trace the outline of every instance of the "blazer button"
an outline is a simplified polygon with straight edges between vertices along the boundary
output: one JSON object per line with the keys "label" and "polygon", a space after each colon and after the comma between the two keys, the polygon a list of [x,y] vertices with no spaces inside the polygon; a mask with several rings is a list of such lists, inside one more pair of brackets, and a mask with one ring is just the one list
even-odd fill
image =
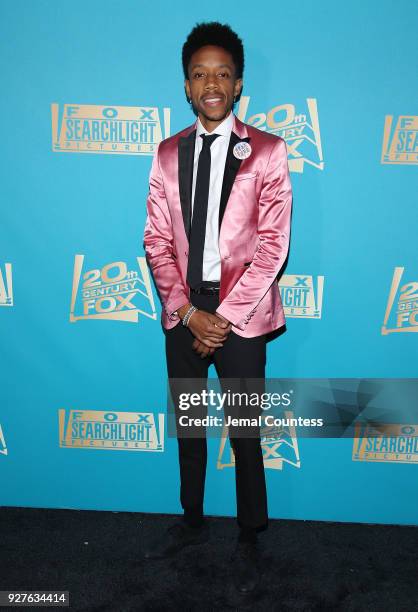
{"label": "blazer button", "polygon": [[185,256],[188,256],[188,251],[186,251],[184,252]]}

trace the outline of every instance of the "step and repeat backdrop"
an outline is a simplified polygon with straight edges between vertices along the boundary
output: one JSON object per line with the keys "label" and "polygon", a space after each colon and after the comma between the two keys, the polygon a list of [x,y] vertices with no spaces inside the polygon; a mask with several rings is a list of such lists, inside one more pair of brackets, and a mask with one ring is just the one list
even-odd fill
{"label": "step and repeat backdrop", "polygon": [[[317,404],[340,422],[333,435],[303,435],[295,422],[307,406],[297,393],[283,408],[283,419],[262,436],[271,517],[418,525],[418,398],[417,373],[418,319],[417,194],[418,130],[415,47],[418,6],[414,1],[322,2],[228,4],[214,0],[206,10],[192,3],[74,0],[70,3],[17,0],[0,4],[0,57],[2,77],[0,272],[0,505],[168,513],[180,512],[177,443],[167,427],[167,384],[160,302],[144,256],[142,243],[150,167],[157,143],[196,121],[185,98],[180,47],[196,22],[215,20],[230,24],[244,40],[246,59],[243,94],[233,110],[241,120],[286,139],[294,195],[290,254],[278,283],[286,315],[285,332],[268,344],[267,376],[281,380],[288,390],[306,388],[311,408]],[[214,515],[235,516],[234,460],[227,438],[210,437],[205,512]]]}

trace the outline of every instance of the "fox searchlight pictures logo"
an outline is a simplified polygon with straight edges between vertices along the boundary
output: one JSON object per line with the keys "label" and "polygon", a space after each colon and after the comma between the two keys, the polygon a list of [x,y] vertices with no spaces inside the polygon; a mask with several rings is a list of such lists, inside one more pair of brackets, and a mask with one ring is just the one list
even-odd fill
{"label": "fox searchlight pictures logo", "polygon": [[170,135],[170,108],[164,108],[162,114],[162,121],[157,107],[142,107],[114,106],[79,104],[64,104],[62,108],[54,102],[51,106],[52,124],[52,151],[57,152],[139,155],[153,155],[159,142]]}
{"label": "fox searchlight pictures logo", "polygon": [[411,165],[418,164],[418,116],[399,116],[395,124],[393,115],[387,115],[385,118],[383,139],[381,155],[381,164],[400,164]]}
{"label": "fox searchlight pictures logo", "polygon": [[323,292],[324,286],[324,275],[319,275],[315,278],[314,276],[305,274],[283,274],[279,282],[279,289],[284,311],[286,317],[320,319],[322,315]]}
{"label": "fox searchlight pictures logo", "polygon": [[356,423],[356,433],[353,443],[352,460],[357,461],[418,464],[418,428],[416,424],[371,424],[364,425],[360,423]]}
{"label": "fox searchlight pictures logo", "polygon": [[59,423],[59,447],[64,448],[79,448],[113,450],[144,451],[164,451],[164,414],[160,413],[106,411],[90,410],[58,409]]}

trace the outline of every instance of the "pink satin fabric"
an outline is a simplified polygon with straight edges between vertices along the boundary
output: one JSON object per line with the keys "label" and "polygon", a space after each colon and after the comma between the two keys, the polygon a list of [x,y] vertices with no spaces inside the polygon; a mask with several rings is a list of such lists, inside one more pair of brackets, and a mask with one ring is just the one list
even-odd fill
{"label": "pink satin fabric", "polygon": [[[286,322],[276,277],[282,268],[289,248],[292,200],[292,189],[288,167],[286,143],[283,139],[243,123],[234,116],[233,131],[241,138],[250,137],[251,155],[243,161],[236,176],[223,218],[219,238],[221,265],[220,303],[217,312],[233,324],[232,330],[242,337],[254,337],[277,329]],[[178,137],[189,135],[196,125],[192,125],[160,143],[154,157],[150,175],[150,188],[147,200],[147,216],[144,234],[144,248],[163,304],[162,323],[167,330],[180,322],[175,311],[191,299],[186,280],[188,257],[188,242],[184,226],[180,200],[178,178]]]}

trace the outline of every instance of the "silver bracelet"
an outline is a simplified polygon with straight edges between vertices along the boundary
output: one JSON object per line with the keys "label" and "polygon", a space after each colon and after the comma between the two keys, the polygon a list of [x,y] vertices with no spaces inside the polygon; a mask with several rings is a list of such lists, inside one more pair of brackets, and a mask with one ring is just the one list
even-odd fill
{"label": "silver bracelet", "polygon": [[187,326],[188,328],[189,324],[191,318],[194,313],[194,312],[198,311],[198,308],[194,308],[194,309],[190,314],[187,321]]}
{"label": "silver bracelet", "polygon": [[189,321],[192,315],[197,309],[196,307],[192,305],[188,310],[182,322],[183,326],[188,326]]}
{"label": "silver bracelet", "polygon": [[188,323],[192,315],[197,309],[196,307],[192,305],[188,310],[185,315],[182,321],[182,325],[184,326],[188,326]]}

